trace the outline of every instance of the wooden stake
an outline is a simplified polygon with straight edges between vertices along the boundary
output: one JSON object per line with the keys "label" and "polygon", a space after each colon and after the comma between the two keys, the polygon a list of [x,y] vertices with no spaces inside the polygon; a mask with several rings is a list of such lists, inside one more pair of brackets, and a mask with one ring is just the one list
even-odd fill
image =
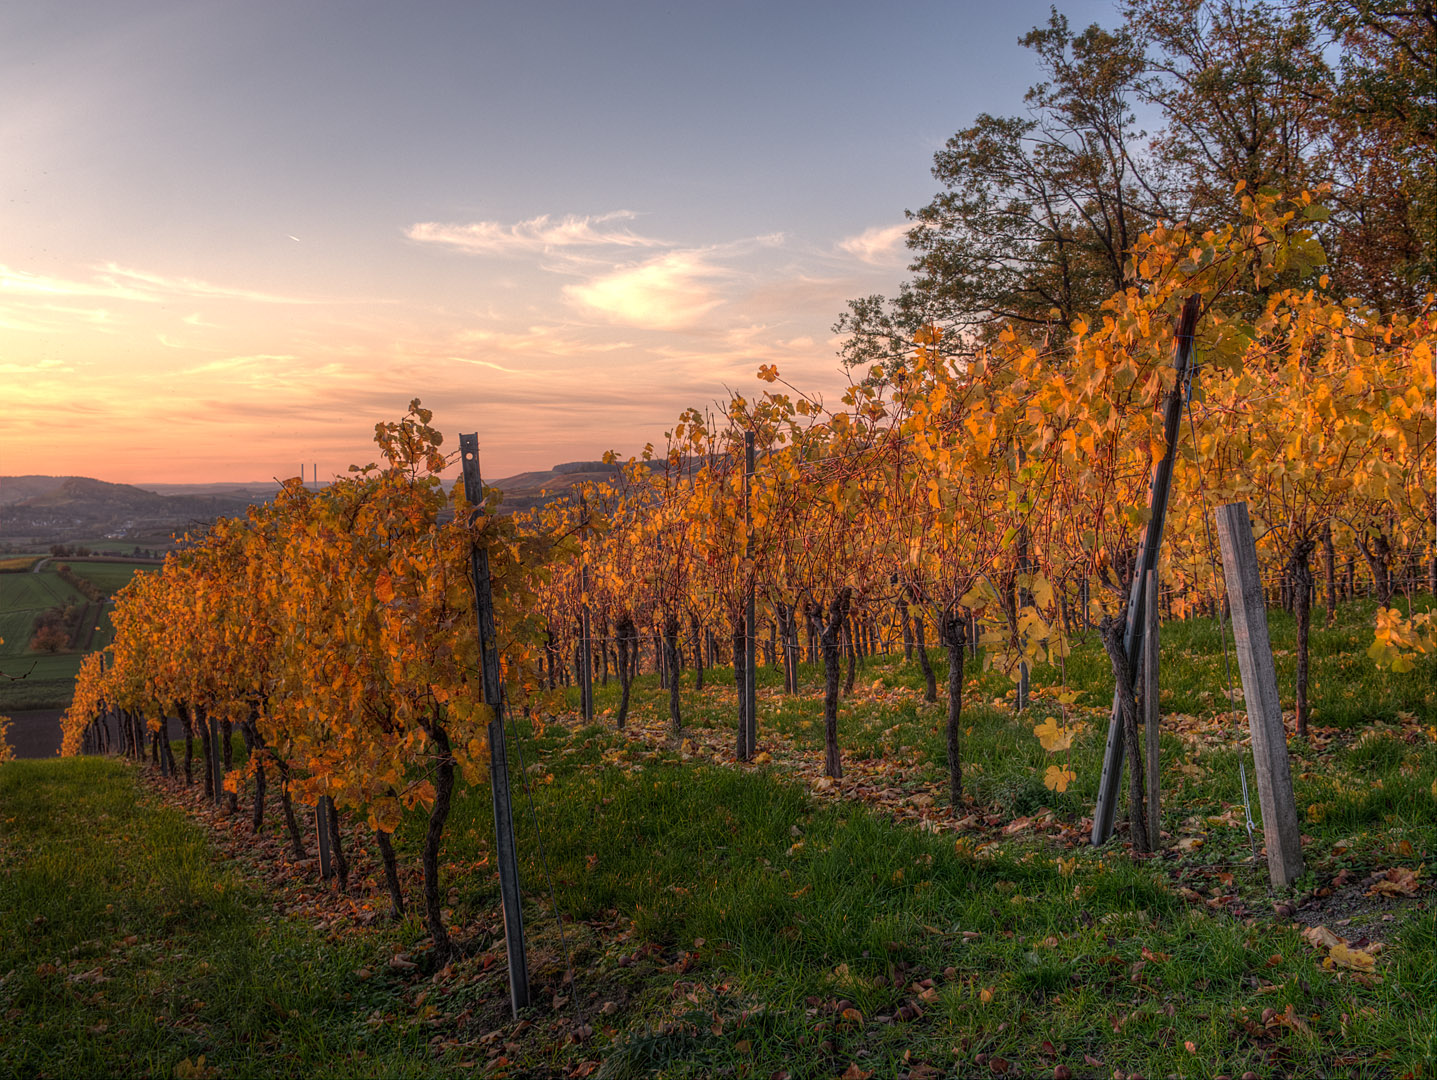
{"label": "wooden stake", "polygon": [[[1124,644],[1128,657],[1130,671],[1137,672],[1141,657],[1145,574],[1157,566],[1178,441],[1182,408],[1188,391],[1190,363],[1195,329],[1201,306],[1200,298],[1194,294],[1185,300],[1176,334],[1174,362],[1175,382],[1165,404],[1164,420],[1165,454],[1154,466],[1149,497],[1149,518],[1129,596]],[[1093,845],[1102,845],[1111,836],[1118,800],[1124,753],[1121,709],[1115,693],[1091,835]]]}
{"label": "wooden stake", "polygon": [[[494,715],[488,727],[491,784],[496,835],[497,867],[500,881],[513,1016],[529,1005],[530,999],[520,888],[513,828],[504,719],[505,710],[487,549],[476,543],[471,549],[471,566],[475,588],[484,700]],[[484,486],[480,475],[477,433],[459,435],[466,501],[476,513],[484,504]]]}
{"label": "wooden stake", "polygon": [[1147,576],[1146,631],[1142,661],[1143,689],[1143,712],[1146,758],[1148,833],[1151,850],[1160,849],[1160,758],[1159,735],[1160,712],[1159,701],[1159,630],[1157,570],[1150,570]]}
{"label": "wooden stake", "polygon": [[1270,877],[1272,884],[1287,887],[1304,872],[1300,833],[1287,751],[1285,732],[1266,617],[1260,570],[1246,502],[1220,506],[1215,512],[1242,684],[1248,713]]}
{"label": "wooden stake", "polygon": [[214,758],[212,770],[213,782],[213,800],[216,806],[221,804],[223,797],[223,759],[220,746],[221,734],[220,722],[217,717],[211,716],[208,721],[210,725],[211,739],[211,752]]}
{"label": "wooden stake", "polygon": [[[588,581],[585,557],[586,535],[581,531],[579,577],[581,594],[579,655],[581,672],[580,681],[581,715],[586,722],[591,722],[594,717],[593,688],[592,672],[593,666],[590,609],[587,597]],[[585,497],[581,491],[579,498],[580,518],[583,525],[587,525],[587,510]]]}
{"label": "wooden stake", "polygon": [[319,857],[321,879],[326,881],[332,878],[334,873],[331,854],[329,833],[326,812],[325,799],[322,797],[315,807],[315,815],[316,834]]}
{"label": "wooden stake", "polygon": [[[746,568],[745,649],[745,669],[744,684],[745,706],[742,712],[743,720],[747,727],[746,747],[749,759],[756,753],[756,648],[755,587],[752,572]],[[745,431],[745,446],[744,502],[745,506],[745,564],[749,562],[752,552],[752,518],[750,505],[751,487],[755,466],[755,449],[753,431]]]}

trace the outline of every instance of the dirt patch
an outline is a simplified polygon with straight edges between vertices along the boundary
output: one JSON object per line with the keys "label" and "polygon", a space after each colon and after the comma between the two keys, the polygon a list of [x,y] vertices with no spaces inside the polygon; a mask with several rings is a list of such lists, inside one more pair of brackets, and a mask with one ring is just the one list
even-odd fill
{"label": "dirt patch", "polygon": [[1304,926],[1325,926],[1360,946],[1369,941],[1387,941],[1410,916],[1425,909],[1424,894],[1431,890],[1426,884],[1413,896],[1368,895],[1373,885],[1384,877],[1385,870],[1366,875],[1349,875],[1343,870],[1326,886],[1297,900],[1291,919]]}

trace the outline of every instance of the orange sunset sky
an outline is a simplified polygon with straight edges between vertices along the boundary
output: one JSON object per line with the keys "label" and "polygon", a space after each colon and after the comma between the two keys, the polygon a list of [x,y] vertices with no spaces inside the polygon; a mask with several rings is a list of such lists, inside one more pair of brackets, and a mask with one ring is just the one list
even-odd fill
{"label": "orange sunset sky", "polygon": [[[932,199],[931,154],[980,111],[1016,112],[1035,71],[1015,38],[1047,17],[1047,4],[814,4],[104,3],[11,6],[0,19],[0,372],[5,398],[0,474],[81,474],[127,483],[264,480],[318,462],[321,478],[373,459],[372,427],[420,396],[446,434],[478,429],[490,478],[659,441],[681,409],[754,392],[757,365],[771,362],[798,385],[834,396],[845,383],[830,328],[849,297],[895,290],[904,276],[903,213]],[[1067,5],[1074,22],[1111,18],[1110,4]]]}

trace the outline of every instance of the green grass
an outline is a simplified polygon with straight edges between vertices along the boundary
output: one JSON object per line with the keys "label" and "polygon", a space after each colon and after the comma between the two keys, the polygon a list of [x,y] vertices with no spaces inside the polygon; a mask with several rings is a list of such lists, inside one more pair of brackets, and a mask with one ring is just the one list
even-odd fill
{"label": "green grass", "polygon": [[[902,1069],[902,1053],[942,1069],[980,1070],[995,1055],[1030,1071],[1066,1062],[1076,1075],[1092,1074],[1084,1056],[1143,1075],[1263,1074],[1321,1061],[1342,1069],[1362,1062],[1375,1075],[1434,1067],[1434,1018],[1425,988],[1437,972],[1426,943],[1434,931],[1431,904],[1408,912],[1388,955],[1383,982],[1368,984],[1329,972],[1286,920],[1274,919],[1263,864],[1250,859],[1243,830],[1205,821],[1238,799],[1235,750],[1207,749],[1200,780],[1174,773],[1167,816],[1174,830],[1202,836],[1205,846],[1174,865],[1132,862],[1122,853],[1015,838],[981,858],[954,848],[953,833],[933,837],[852,803],[816,802],[773,767],[746,773],[681,761],[673,748],[647,749],[600,725],[576,730],[552,727],[529,749],[538,822],[565,917],[599,922],[617,913],[637,938],[663,949],[647,974],[620,965],[634,941],[603,949],[579,933],[578,962],[600,1000],[624,994],[638,1026],[614,1036],[613,1075],[644,1075],[649,1066],[702,1074],[748,1065],[755,1075],[832,1076],[854,1061],[882,1076]],[[1340,870],[1417,864],[1437,838],[1437,757],[1429,746],[1402,755],[1357,744],[1367,782],[1352,778],[1323,821],[1309,824],[1310,889]],[[1052,805],[1075,820],[1091,803],[1102,733],[1091,731],[1077,763],[1085,785],[1057,798],[1033,778],[1046,756],[1022,721],[989,704],[971,709],[968,748],[978,808],[1012,815]],[[943,749],[934,727],[941,707],[905,704],[844,708],[842,739],[852,765],[886,762],[886,781],[897,796],[942,790]],[[457,801],[448,856],[461,866],[484,858],[491,844],[487,792],[478,789]],[[820,747],[814,702],[765,700],[760,742],[790,735],[814,758]],[[655,988],[651,970],[690,951],[713,970],[699,978],[696,1004],[671,973]],[[523,880],[540,893],[546,877],[523,801],[517,821]],[[1210,889],[1228,872],[1240,902],[1215,911],[1180,900],[1178,886]],[[495,881],[468,878],[458,888],[458,911],[476,915],[498,903]],[[689,731],[730,725],[726,710],[687,694]],[[935,992],[920,1022],[888,1022],[929,977]],[[913,681],[914,669],[881,659],[865,666],[867,680]],[[1264,1010],[1290,1006],[1301,1027],[1263,1025]],[[762,1007],[763,1023],[726,1034],[733,1015]],[[1192,763],[1186,742],[1164,739],[1171,765]],[[834,1019],[844,1001],[862,1014],[862,1023]],[[1334,781],[1300,780],[1299,799]],[[642,711],[665,709],[648,688]],[[1374,767],[1390,779],[1373,792]],[[1332,854],[1339,835],[1351,845]]]}
{"label": "green grass", "polygon": [[90,759],[0,766],[0,1016],[0,1074],[15,1076],[182,1075],[181,1063],[203,1057],[220,1075],[419,1076],[436,1070],[423,1027],[367,1026],[371,1012],[391,1008],[403,991],[382,978],[359,983],[352,971],[375,958],[374,942],[360,938],[330,942],[306,926],[274,915],[264,896],[215,856],[202,829],[183,815],[137,795],[133,772],[118,762]]}
{"label": "green grass", "polygon": [[[997,1075],[996,1058],[1031,1076],[1065,1065],[1076,1075],[1434,1075],[1437,1065],[1437,923],[1430,885],[1411,901],[1364,897],[1366,874],[1437,861],[1437,747],[1431,664],[1405,676],[1376,675],[1356,662],[1371,631],[1360,608],[1315,635],[1315,677],[1325,685],[1312,740],[1289,740],[1309,872],[1290,895],[1274,895],[1241,827],[1240,734],[1214,722],[1227,708],[1211,624],[1164,626],[1164,857],[1134,860],[1117,841],[1098,851],[1082,843],[1097,784],[1111,683],[1094,640],[1080,641],[1066,668],[1087,728],[1064,756],[1079,777],[1062,796],[1041,785],[1047,755],[1031,728],[1056,713],[1053,671],[1036,671],[1033,708],[1014,717],[1007,678],[970,663],[963,752],[969,802],[948,811],[942,703],[922,703],[918,668],[900,657],[870,658],[839,715],[847,777],[839,795],[812,785],[822,742],[817,669],[805,665],[802,696],[779,695],[775,671],[760,670],[760,744],[774,763],[738,769],[709,758],[732,741],[733,685],[721,669],[702,695],[684,678],[685,739],[665,739],[666,696],[647,675],[638,682],[632,730],[618,733],[601,714],[616,705],[617,685],[595,688],[601,722],[583,726],[568,712],[511,742],[516,824],[536,1003],[523,1027],[507,1019],[489,788],[460,788],[446,834],[443,892],[453,930],[478,950],[447,972],[361,981],[346,974],[424,938],[417,917],[378,929],[321,932],[293,912],[316,903],[309,883],[275,887],[253,876],[276,856],[218,860],[195,825],[139,797],[126,767],[91,760],[0,769],[0,1013],[21,1009],[17,1036],[0,1036],[0,1073],[159,1073],[203,1052],[222,1074],[467,1071],[556,1073],[581,1062],[603,1063],[596,1076],[838,1076],[854,1064],[883,1078],[926,1065],[940,1075]],[[1384,941],[1374,977],[1324,969],[1277,900],[1347,936]],[[350,836],[359,902],[385,907],[362,828]],[[412,904],[423,816],[415,813],[396,837]],[[1045,808],[1068,830],[1003,834],[1003,824]],[[994,815],[998,825],[953,829],[955,817]],[[1290,648],[1290,622],[1274,617],[1275,649]],[[98,964],[114,984],[69,983]],[[431,986],[442,1012],[422,1012]],[[65,960],[61,979],[36,972]],[[916,828],[917,806],[938,832]],[[561,943],[549,890],[564,920]]]}

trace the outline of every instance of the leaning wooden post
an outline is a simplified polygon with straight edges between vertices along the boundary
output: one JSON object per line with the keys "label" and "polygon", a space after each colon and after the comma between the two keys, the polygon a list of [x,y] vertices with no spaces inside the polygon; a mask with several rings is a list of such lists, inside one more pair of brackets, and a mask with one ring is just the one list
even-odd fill
{"label": "leaning wooden post", "polygon": [[[494,614],[488,551],[476,542],[471,547],[471,566],[475,589],[484,701],[493,714],[488,727],[491,784],[496,836],[496,849],[505,929],[512,1011],[516,1017],[530,1002],[520,888],[513,828],[504,720],[504,702]],[[466,502],[476,516],[484,511],[484,490],[479,467],[477,433],[459,435]]]}
{"label": "leaning wooden post", "polygon": [[744,740],[750,760],[756,752],[756,646],[755,587],[751,564],[752,552],[752,518],[750,501],[755,464],[754,433],[750,430],[745,432],[744,442],[745,448],[744,497],[745,518],[744,553],[746,583],[745,634],[745,673],[744,690],[745,704],[742,715],[748,734]]}
{"label": "leaning wooden post", "polygon": [[1271,883],[1285,887],[1291,885],[1303,872],[1300,831],[1287,752],[1286,739],[1266,617],[1260,570],[1246,502],[1217,507],[1216,520],[1241,678],[1248,714]]}
{"label": "leaning wooden post", "polygon": [[1151,850],[1158,850],[1160,846],[1160,758],[1159,735],[1160,716],[1159,697],[1159,624],[1157,570],[1148,571],[1146,587],[1146,629],[1142,660],[1143,705],[1146,758],[1148,833]]}
{"label": "leaning wooden post", "polygon": [[[1175,381],[1164,406],[1164,434],[1166,449],[1163,457],[1154,464],[1149,496],[1149,520],[1139,552],[1127,607],[1124,643],[1130,672],[1139,672],[1141,657],[1145,574],[1156,567],[1160,551],[1180,428],[1181,412],[1190,387],[1193,340],[1201,306],[1200,297],[1195,294],[1186,299],[1180,316],[1176,335],[1174,361]],[[1122,717],[1117,690],[1115,693],[1091,835],[1092,845],[1101,845],[1110,838],[1115,819],[1124,755]]]}

